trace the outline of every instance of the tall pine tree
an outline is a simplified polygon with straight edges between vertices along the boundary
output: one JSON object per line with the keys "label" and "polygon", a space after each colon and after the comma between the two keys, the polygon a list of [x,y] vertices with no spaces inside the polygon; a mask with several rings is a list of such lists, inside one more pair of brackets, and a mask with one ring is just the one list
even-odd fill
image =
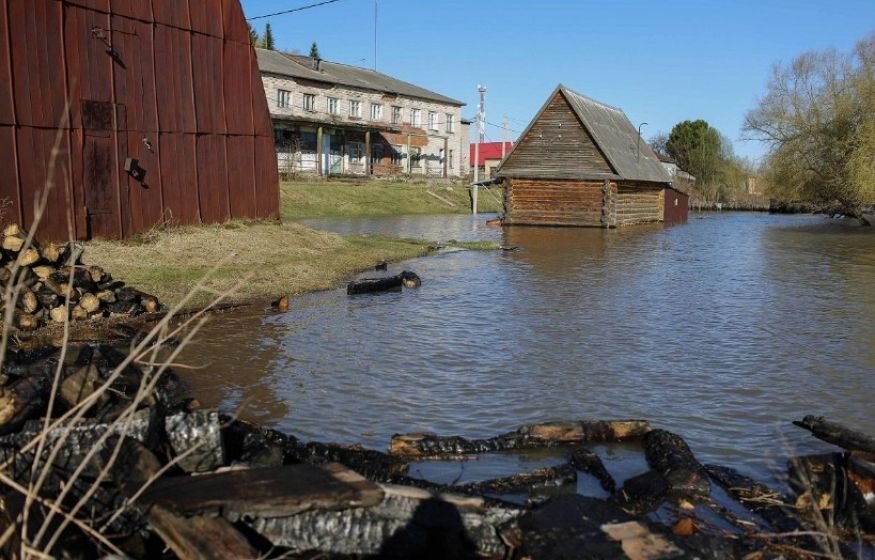
{"label": "tall pine tree", "polygon": [[314,59],[321,59],[321,58],[318,47],[316,42],[314,41],[311,46],[310,52],[309,56]]}
{"label": "tall pine tree", "polygon": [[264,33],[262,40],[262,48],[270,50],[275,50],[274,38],[272,33],[272,29],[270,23],[266,23]]}
{"label": "tall pine tree", "polygon": [[248,26],[251,44],[255,46],[259,46],[259,36],[257,31],[253,28],[251,24],[247,24]]}

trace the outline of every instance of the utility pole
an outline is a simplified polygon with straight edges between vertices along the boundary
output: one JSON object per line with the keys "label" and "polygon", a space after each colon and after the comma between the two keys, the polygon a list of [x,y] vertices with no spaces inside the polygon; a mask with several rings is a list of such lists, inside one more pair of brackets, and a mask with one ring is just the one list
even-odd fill
{"label": "utility pole", "polygon": [[472,213],[477,215],[478,197],[479,167],[479,162],[480,144],[484,142],[485,138],[485,95],[487,90],[485,86],[478,84],[477,89],[480,99],[477,116],[478,126],[478,138],[475,144],[474,171],[474,184],[472,188]]}
{"label": "utility pole", "polygon": [[378,0],[374,0],[374,63],[374,71],[377,71],[377,48],[378,26]]}
{"label": "utility pole", "polygon": [[508,135],[508,119],[507,115],[504,115],[502,125],[502,160],[504,160],[506,153],[506,147]]}

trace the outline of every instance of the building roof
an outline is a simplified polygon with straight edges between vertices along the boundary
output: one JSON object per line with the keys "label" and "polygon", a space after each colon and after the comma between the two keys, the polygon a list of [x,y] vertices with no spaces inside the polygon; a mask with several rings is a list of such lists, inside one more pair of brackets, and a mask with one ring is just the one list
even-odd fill
{"label": "building roof", "polygon": [[319,70],[313,68],[314,59],[307,56],[284,53],[277,51],[255,48],[260,71],[266,73],[348,86],[433,101],[463,107],[465,103],[415,85],[369,69],[322,60],[319,61]]}
{"label": "building roof", "polygon": [[654,152],[659,160],[660,162],[664,163],[673,164],[677,164],[676,160],[670,156],[661,153],[654,150]]}
{"label": "building roof", "polygon": [[[502,142],[486,142],[479,144],[479,156],[478,167],[484,166],[486,160],[502,160]],[[475,153],[476,148],[473,142],[469,147],[470,154],[469,159],[472,166],[474,165]],[[504,142],[505,154],[510,153],[513,147],[513,142]]]}
{"label": "building roof", "polygon": [[[520,145],[522,140],[541,116],[557,93],[562,94],[616,174],[616,179],[625,180],[671,183],[671,178],[648,143],[641,139],[636,128],[621,109],[603,103],[576,92],[560,84],[550,96],[544,106],[528,126],[516,146]],[[511,156],[508,154],[505,161]]]}

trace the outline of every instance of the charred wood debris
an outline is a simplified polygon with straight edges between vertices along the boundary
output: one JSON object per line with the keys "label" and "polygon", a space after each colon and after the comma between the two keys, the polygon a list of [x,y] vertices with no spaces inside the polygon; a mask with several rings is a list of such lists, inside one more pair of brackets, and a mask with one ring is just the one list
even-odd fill
{"label": "charred wood debris", "polygon": [[[174,369],[132,359],[131,349],[142,336],[129,341],[79,343],[65,347],[13,344],[5,354],[0,381],[0,557],[20,558],[27,545],[49,557],[82,558],[475,558],[520,559],[576,558],[650,560],[666,558],[875,558],[875,438],[819,417],[808,416],[793,423],[841,450],[832,453],[795,457],[788,462],[786,490],[771,488],[731,468],[701,464],[682,437],[641,420],[579,420],[526,425],[508,433],[480,439],[419,433],[393,435],[386,452],[301,439],[199,406]],[[547,448],[557,464],[492,480],[442,485],[413,476],[411,467],[422,461],[469,461],[491,454],[523,453]],[[54,266],[27,288],[36,295],[52,290],[45,280],[75,282],[65,292],[83,297],[108,280],[109,273],[91,274],[80,287],[77,265],[67,275],[45,246],[30,266]],[[594,448],[605,444],[625,446],[643,454],[647,468],[629,479],[618,479]],[[579,493],[577,483],[587,477],[603,491],[600,498]],[[21,258],[4,243],[4,259]],[[149,300],[139,293],[138,306]]]}

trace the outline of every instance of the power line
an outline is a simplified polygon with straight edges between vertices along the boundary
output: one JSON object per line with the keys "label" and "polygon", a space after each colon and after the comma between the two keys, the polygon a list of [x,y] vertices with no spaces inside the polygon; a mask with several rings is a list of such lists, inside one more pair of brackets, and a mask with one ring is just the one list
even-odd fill
{"label": "power line", "polygon": [[247,21],[251,21],[265,18],[297,12],[318,7],[340,1],[341,0],[326,0],[321,2],[278,12],[274,13],[268,14],[247,18]]}

